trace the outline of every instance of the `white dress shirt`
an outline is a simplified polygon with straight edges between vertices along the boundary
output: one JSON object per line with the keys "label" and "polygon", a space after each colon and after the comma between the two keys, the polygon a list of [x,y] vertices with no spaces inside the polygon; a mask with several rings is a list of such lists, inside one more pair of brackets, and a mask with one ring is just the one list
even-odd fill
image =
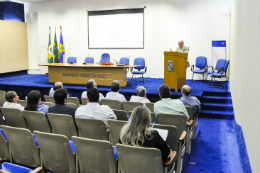
{"label": "white dress shirt", "polygon": [[[81,98],[86,98],[87,96],[87,91],[84,91],[82,94]],[[101,99],[105,99],[106,98],[102,95],[104,94],[99,93],[99,101],[101,101]]]}
{"label": "white dress shirt", "polygon": [[3,105],[4,108],[14,108],[18,109],[22,111],[24,110],[24,107],[17,103],[15,103],[5,102]]}
{"label": "white dress shirt", "polygon": [[117,100],[121,102],[122,104],[122,102],[127,100],[126,99],[124,96],[125,95],[123,95],[118,92],[108,92],[106,96],[106,99]]}
{"label": "white dress shirt", "polygon": [[146,98],[138,96],[134,96],[134,95],[130,98],[130,102],[139,102],[143,103],[144,106],[146,106],[146,103],[151,103],[149,102],[151,101]]}
{"label": "white dress shirt", "polygon": [[49,92],[49,96],[54,96],[54,92],[55,92],[53,88],[54,87],[52,87]]}
{"label": "white dress shirt", "polygon": [[107,129],[107,133],[109,131],[107,123],[107,120],[112,119],[117,119],[116,115],[114,113],[111,108],[106,105],[100,105],[99,103],[95,102],[89,102],[87,105],[79,107],[76,111],[75,113],[75,117],[85,118],[90,119],[97,119],[102,120],[105,124]]}

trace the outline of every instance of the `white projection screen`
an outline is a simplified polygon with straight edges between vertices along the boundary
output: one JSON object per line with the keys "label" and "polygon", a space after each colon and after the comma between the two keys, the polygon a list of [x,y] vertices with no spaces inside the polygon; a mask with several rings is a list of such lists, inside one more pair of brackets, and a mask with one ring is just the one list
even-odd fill
{"label": "white projection screen", "polygon": [[89,49],[144,49],[144,11],[143,7],[138,9],[129,9],[117,10],[95,11],[88,11],[88,37]]}

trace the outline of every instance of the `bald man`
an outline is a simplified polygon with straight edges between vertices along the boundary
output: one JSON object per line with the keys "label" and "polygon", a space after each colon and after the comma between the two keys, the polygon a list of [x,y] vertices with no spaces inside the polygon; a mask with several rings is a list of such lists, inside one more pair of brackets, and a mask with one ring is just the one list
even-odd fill
{"label": "bald man", "polygon": [[[188,55],[189,52],[189,47],[184,46],[184,42],[185,41],[182,40],[178,41],[178,43],[179,47],[175,50],[175,52],[179,52],[184,53]],[[190,67],[189,61],[188,60],[188,56],[187,57],[187,68]],[[169,50],[172,52],[172,49]]]}
{"label": "bald man", "polygon": [[191,89],[188,85],[184,85],[181,90],[182,96],[180,99],[183,103],[185,106],[189,106],[193,107],[193,115],[194,115],[200,112],[201,107],[201,103],[200,102],[196,97],[190,96],[191,90]]}
{"label": "bald man", "polygon": [[51,88],[49,92],[49,96],[54,96],[55,89],[56,90],[60,88],[63,88],[63,86],[62,82],[57,82],[55,83],[54,84],[52,88]]}

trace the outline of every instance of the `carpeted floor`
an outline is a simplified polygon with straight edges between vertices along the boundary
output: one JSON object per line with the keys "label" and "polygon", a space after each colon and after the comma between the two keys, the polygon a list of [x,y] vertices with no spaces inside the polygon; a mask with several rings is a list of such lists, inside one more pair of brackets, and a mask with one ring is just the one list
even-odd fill
{"label": "carpeted floor", "polygon": [[190,163],[186,169],[185,173],[243,173],[237,142],[234,129],[234,120],[213,119],[203,118],[199,118],[199,124],[200,134],[196,140],[195,144],[192,148],[190,159]]}

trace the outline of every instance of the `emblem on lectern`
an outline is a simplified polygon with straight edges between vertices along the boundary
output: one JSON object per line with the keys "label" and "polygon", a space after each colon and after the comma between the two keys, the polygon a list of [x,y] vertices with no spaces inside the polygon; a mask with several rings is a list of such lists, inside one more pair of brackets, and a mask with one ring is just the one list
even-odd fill
{"label": "emblem on lectern", "polygon": [[169,60],[168,62],[168,66],[167,71],[170,72],[174,72],[173,64],[173,60]]}

